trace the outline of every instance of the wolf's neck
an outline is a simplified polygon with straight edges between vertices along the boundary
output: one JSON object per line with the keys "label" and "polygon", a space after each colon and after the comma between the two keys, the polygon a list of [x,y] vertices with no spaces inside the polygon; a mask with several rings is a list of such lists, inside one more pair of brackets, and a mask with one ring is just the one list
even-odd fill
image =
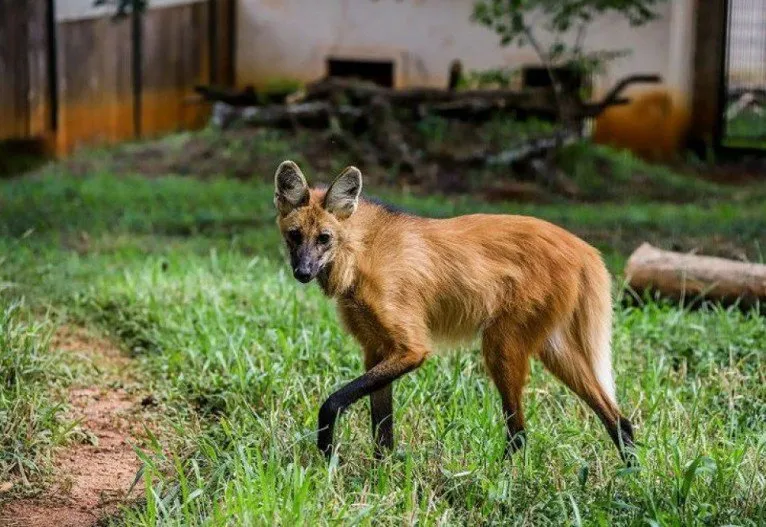
{"label": "wolf's neck", "polygon": [[356,256],[352,254],[344,254],[338,256],[335,260],[326,266],[318,276],[318,281],[324,293],[328,296],[334,298],[348,294],[353,291],[357,276]]}
{"label": "wolf's neck", "polygon": [[347,238],[343,240],[342,244],[338,249],[334,259],[318,276],[320,285],[327,296],[336,298],[352,291],[358,276],[358,260],[361,253],[365,250],[364,242],[367,232],[367,222],[359,222],[354,218],[356,225],[352,225]]}
{"label": "wolf's neck", "polygon": [[377,204],[366,201],[362,201],[357,211],[349,220],[349,224],[346,229],[346,236],[333,261],[319,276],[319,282],[325,294],[331,297],[339,297],[353,292],[356,283],[360,277],[360,262],[364,260],[365,252],[371,249],[369,245],[376,237],[376,232],[393,217],[397,214]]}

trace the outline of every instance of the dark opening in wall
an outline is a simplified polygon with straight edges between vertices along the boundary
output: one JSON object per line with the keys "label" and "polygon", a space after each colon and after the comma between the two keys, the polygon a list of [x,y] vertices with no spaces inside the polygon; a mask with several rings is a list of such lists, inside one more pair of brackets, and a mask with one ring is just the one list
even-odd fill
{"label": "dark opening in wall", "polygon": [[[529,66],[522,69],[522,74],[523,86],[529,88],[541,88],[550,87],[552,84],[549,73],[544,66]],[[581,73],[571,68],[560,67],[558,68],[553,68],[553,72],[556,78],[562,85],[565,90],[576,90],[583,87],[585,79]]]}
{"label": "dark opening in wall", "polygon": [[348,60],[344,59],[328,58],[327,63],[328,76],[335,77],[356,78],[362,80],[370,81],[382,86],[389,87],[393,87],[394,83],[394,65],[392,61],[380,60]]}

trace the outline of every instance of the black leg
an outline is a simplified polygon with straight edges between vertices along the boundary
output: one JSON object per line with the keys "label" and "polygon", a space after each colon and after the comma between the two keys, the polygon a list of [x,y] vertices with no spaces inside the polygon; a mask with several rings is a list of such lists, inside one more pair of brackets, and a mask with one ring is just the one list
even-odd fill
{"label": "black leg", "polygon": [[635,466],[637,462],[634,451],[634,434],[632,424],[627,418],[620,416],[617,423],[618,433],[613,434],[613,436],[618,436],[619,440],[614,440],[620,452],[620,455],[628,467]]}
{"label": "black leg", "polygon": [[524,427],[524,422],[519,409],[514,408],[504,403],[503,406],[503,413],[506,425],[507,437],[507,441],[505,451],[505,456],[509,457],[524,447],[526,443],[526,433]]}
{"label": "black leg", "polygon": [[370,395],[371,409],[372,433],[375,444],[375,458],[378,459],[382,458],[386,450],[391,450],[393,447],[393,384],[389,385],[375,392]]}
{"label": "black leg", "polygon": [[335,392],[322,405],[319,412],[317,445],[319,449],[328,458],[332,455],[333,447],[334,427],[337,416],[352,404],[361,398],[388,386],[398,378],[419,366],[424,359],[423,355],[408,354],[395,356],[382,361],[364,374]]}
{"label": "black leg", "polygon": [[618,416],[617,420],[611,419],[602,412],[594,408],[598,416],[604,425],[608,432],[610,437],[616,446],[623,461],[630,467],[636,464],[635,455],[633,451],[634,447],[634,434],[632,424],[628,419],[621,415]]}

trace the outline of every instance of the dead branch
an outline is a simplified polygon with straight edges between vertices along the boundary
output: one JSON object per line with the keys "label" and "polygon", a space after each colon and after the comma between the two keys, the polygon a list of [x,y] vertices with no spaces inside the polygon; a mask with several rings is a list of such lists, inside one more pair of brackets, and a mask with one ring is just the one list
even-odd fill
{"label": "dead branch", "polygon": [[308,85],[296,104],[257,106],[257,96],[252,88],[236,92],[201,86],[195,90],[209,100],[217,101],[214,111],[214,123],[225,126],[232,120],[241,120],[244,124],[260,126],[327,126],[331,115],[337,115],[344,121],[353,121],[370,111],[374,101],[384,101],[392,108],[410,110],[411,119],[418,119],[427,114],[478,122],[488,119],[500,112],[512,112],[524,117],[533,116],[550,119],[563,115],[568,116],[567,122],[595,117],[610,106],[629,102],[619,95],[629,86],[637,83],[658,82],[661,77],[654,75],[634,75],[621,81],[599,103],[584,103],[572,94],[567,94],[559,100],[549,89],[507,90],[477,90],[453,91],[435,88],[413,88],[398,90],[379,86],[373,83],[340,78],[326,78]]}
{"label": "dead branch", "polygon": [[332,117],[336,116],[341,120],[349,122],[362,118],[364,112],[360,109],[349,106],[336,107],[326,101],[313,101],[291,105],[273,105],[258,107],[237,107],[221,102],[215,104],[213,110],[213,123],[218,127],[227,128],[235,121],[247,126],[292,127],[296,125],[308,127],[328,128]]}
{"label": "dead branch", "polygon": [[627,103],[630,99],[619,97],[629,86],[636,84],[654,84],[659,83],[663,80],[660,75],[640,74],[636,74],[625,78],[616,84],[606,95],[600,102],[588,106],[594,114],[589,117],[594,117],[603,112],[607,107]]}
{"label": "dead branch", "polygon": [[601,102],[584,104],[575,93],[565,92],[560,98],[549,88],[520,90],[474,90],[458,91],[433,88],[413,88],[397,90],[362,81],[340,78],[326,78],[308,85],[303,91],[294,94],[283,104],[240,106],[258,98],[253,90],[238,93],[214,88],[197,87],[197,91],[211,100],[216,100],[213,110],[213,123],[224,129],[235,123],[248,126],[293,128],[304,127],[328,130],[328,139],[349,149],[357,157],[366,161],[413,170],[425,156],[407,142],[406,127],[428,115],[478,122],[489,119],[502,113],[513,113],[516,118],[536,117],[559,120],[560,130],[547,136],[511,142],[508,148],[498,153],[483,148],[467,153],[449,152],[426,156],[427,159],[460,166],[506,166],[526,172],[536,181],[573,197],[578,193],[577,186],[554,166],[553,152],[578,139],[577,126],[583,118],[596,116],[610,105],[628,102],[619,95],[629,85],[640,82],[657,82],[659,77],[651,75],[634,75],[618,83]]}
{"label": "dead branch", "polygon": [[551,136],[532,139],[514,148],[503,151],[496,155],[488,156],[485,162],[489,165],[509,165],[531,157],[542,155],[552,150],[571,144],[577,140],[576,135],[568,131],[562,130]]}
{"label": "dead branch", "polygon": [[205,100],[215,102],[222,102],[235,107],[255,106],[259,104],[259,100],[257,94],[252,86],[247,86],[241,91],[237,91],[229,89],[212,86],[205,86],[199,85],[194,87],[194,91],[200,95]]}
{"label": "dead branch", "polygon": [[341,78],[328,77],[310,84],[306,88],[304,101],[319,100],[327,100],[339,95],[345,97],[350,104],[365,104],[375,97],[382,96],[395,105],[403,106],[424,103],[451,102],[472,99],[505,100],[518,104],[540,101],[545,105],[550,97],[544,89],[523,91],[483,89],[456,91],[450,91],[440,88],[419,87],[415,88],[395,89],[380,86],[370,82]]}
{"label": "dead branch", "polygon": [[501,152],[494,154],[487,148],[480,148],[471,152],[454,153],[444,152],[430,156],[432,160],[436,160],[454,165],[473,166],[510,166],[528,161],[530,158],[543,156],[551,151],[573,143],[578,140],[576,134],[566,130],[560,130],[550,135],[529,139]]}

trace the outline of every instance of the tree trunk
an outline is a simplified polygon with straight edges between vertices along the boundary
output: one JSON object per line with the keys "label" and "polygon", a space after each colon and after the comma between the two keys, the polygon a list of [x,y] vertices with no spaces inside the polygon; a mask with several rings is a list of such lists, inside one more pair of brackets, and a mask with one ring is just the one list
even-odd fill
{"label": "tree trunk", "polygon": [[631,287],[638,291],[649,289],[655,290],[665,296],[678,300],[682,299],[691,300],[702,298],[730,304],[738,300],[745,307],[751,306],[758,301],[766,302],[766,265],[733,261],[722,258],[664,251],[644,243],[632,254],[627,263],[625,273]]}

